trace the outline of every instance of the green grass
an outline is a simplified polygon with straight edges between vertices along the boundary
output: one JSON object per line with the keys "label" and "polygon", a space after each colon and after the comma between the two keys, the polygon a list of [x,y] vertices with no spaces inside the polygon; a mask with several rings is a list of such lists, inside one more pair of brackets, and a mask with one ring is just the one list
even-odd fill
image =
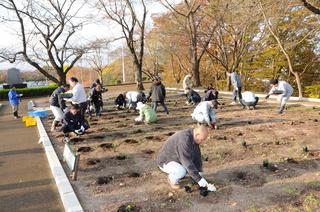
{"label": "green grass", "polygon": [[284,191],[283,192],[287,194],[294,194],[295,195],[300,194],[301,191],[297,188],[286,188],[282,190]]}

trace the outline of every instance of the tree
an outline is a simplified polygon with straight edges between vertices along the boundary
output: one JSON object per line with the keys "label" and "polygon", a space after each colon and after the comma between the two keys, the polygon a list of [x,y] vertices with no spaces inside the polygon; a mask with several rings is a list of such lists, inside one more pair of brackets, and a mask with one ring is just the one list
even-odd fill
{"label": "tree", "polygon": [[129,48],[133,61],[135,68],[135,78],[137,85],[137,90],[144,90],[142,82],[142,73],[144,50],[146,22],[147,12],[147,7],[144,0],[122,0],[116,1],[102,0],[98,0],[98,6],[106,15],[106,17],[121,27],[121,31],[126,41],[127,47]]}
{"label": "tree", "polygon": [[[66,75],[88,49],[75,38],[76,33],[81,30],[85,22],[77,18],[79,11],[84,7],[84,3],[79,3],[75,0],[63,0],[59,1],[49,0],[2,0],[0,4],[0,8],[2,8],[2,14],[8,14],[8,16],[3,18],[5,22],[14,26],[18,23],[17,31],[20,42],[17,50],[10,47],[10,50],[6,49],[2,49],[0,53],[0,58],[13,63],[19,60],[27,62],[41,72],[47,78],[60,85],[66,83]],[[53,67],[58,76],[57,78],[41,67],[45,65]],[[65,64],[68,64],[68,68],[64,69]]]}
{"label": "tree", "polygon": [[102,74],[104,69],[108,66],[109,62],[109,58],[105,58],[109,56],[105,56],[103,55],[107,55],[102,52],[102,48],[96,48],[92,53],[85,56],[85,60],[89,63],[90,67],[97,73],[100,81],[103,86],[103,79]]}
{"label": "tree", "polygon": [[163,5],[170,10],[173,16],[175,21],[180,24],[180,30],[185,32],[183,34],[187,36],[187,40],[189,49],[189,60],[194,77],[194,84],[196,87],[201,85],[200,74],[199,68],[201,60],[211,40],[216,26],[216,22],[211,15],[211,19],[206,18],[209,17],[206,10],[210,1],[193,0],[188,1],[188,0],[181,1],[178,5],[174,5],[167,0],[162,0]]}
{"label": "tree", "polygon": [[301,0],[304,4],[305,7],[312,12],[316,14],[319,14],[320,16],[320,9],[307,2],[307,0]]}
{"label": "tree", "polygon": [[[281,51],[284,55],[287,61],[288,69],[295,77],[296,85],[297,83],[299,97],[303,97],[303,89],[302,84],[300,78],[301,73],[294,69],[294,55],[293,53],[297,46],[310,37],[311,34],[315,31],[312,26],[307,24],[303,20],[309,20],[308,24],[313,20],[307,17],[302,20],[302,16],[301,12],[298,16],[295,15],[299,12],[299,8],[292,4],[292,2],[283,0],[279,1],[276,5],[271,4],[270,9],[272,5],[273,14],[276,7],[278,14],[276,15],[268,15],[264,6],[260,0],[256,0],[258,6],[260,10],[265,21],[265,23],[269,31],[277,43]],[[292,31],[292,27],[287,26],[294,26]]]}

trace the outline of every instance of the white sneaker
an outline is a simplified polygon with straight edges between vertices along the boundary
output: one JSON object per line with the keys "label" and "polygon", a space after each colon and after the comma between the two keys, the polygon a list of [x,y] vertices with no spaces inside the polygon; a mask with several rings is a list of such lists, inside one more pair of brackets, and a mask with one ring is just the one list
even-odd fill
{"label": "white sneaker", "polygon": [[189,105],[189,103],[190,102],[186,101],[186,105]]}
{"label": "white sneaker", "polygon": [[233,101],[234,102],[229,103],[232,105],[238,104],[237,103]]}

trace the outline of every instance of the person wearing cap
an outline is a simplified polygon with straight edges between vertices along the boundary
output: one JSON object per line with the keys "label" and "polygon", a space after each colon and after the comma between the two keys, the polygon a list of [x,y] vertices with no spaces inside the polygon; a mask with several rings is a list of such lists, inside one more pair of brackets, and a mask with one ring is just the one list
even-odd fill
{"label": "person wearing cap", "polygon": [[77,78],[73,77],[71,77],[69,81],[70,85],[73,87],[72,91],[73,95],[71,99],[70,99],[72,102],[72,104],[78,104],[79,106],[80,113],[84,120],[84,115],[87,108],[87,102],[86,93],[84,87],[79,83]]}
{"label": "person wearing cap", "polygon": [[216,104],[215,100],[211,100],[213,101],[205,101],[198,104],[191,115],[193,119],[197,121],[198,125],[202,124],[206,124],[210,127],[208,128],[214,128],[216,127],[216,123],[215,112],[216,114],[215,108],[215,104]]}
{"label": "person wearing cap", "polygon": [[102,97],[102,92],[101,94],[102,89],[101,85],[97,85],[91,89],[90,90],[88,93],[88,97],[87,97],[90,107],[89,105],[88,112],[89,116],[91,116],[91,111],[90,106],[93,105],[94,105],[95,109],[95,113],[97,117],[99,117],[101,116],[100,112],[100,108],[101,108],[103,104]]}
{"label": "person wearing cap", "polygon": [[183,88],[185,92],[186,95],[187,93],[186,89],[188,88],[192,88],[193,84],[192,80],[193,76],[193,73],[191,72],[189,73],[184,77],[183,84],[182,83],[183,87]]}
{"label": "person wearing cap", "polygon": [[269,96],[273,94],[277,95],[277,99],[280,103],[280,107],[278,111],[276,112],[280,115],[283,111],[287,102],[291,96],[293,92],[293,90],[292,86],[288,83],[284,81],[278,81],[278,79],[271,79],[270,82],[271,89],[267,96],[265,97],[266,99],[270,97]]}
{"label": "person wearing cap", "polygon": [[165,87],[161,82],[161,78],[160,77],[156,77],[153,79],[153,83],[150,88],[149,95],[147,98],[148,100],[151,96],[154,105],[153,106],[153,110],[156,111],[159,102],[161,105],[164,109],[167,115],[168,114],[169,114],[167,107],[164,102],[166,96],[166,92]]}
{"label": "person wearing cap", "polygon": [[201,100],[201,98],[199,94],[197,92],[190,88],[187,88],[186,90],[188,102],[187,100],[186,104],[189,105],[192,101],[193,106],[194,105],[198,104]]}
{"label": "person wearing cap", "polygon": [[240,99],[240,103],[243,105],[243,109],[245,109],[249,110],[251,105],[252,106],[254,110],[259,100],[259,98],[255,96],[255,94],[254,93],[250,91],[247,91],[242,94],[242,99]]}
{"label": "person wearing cap", "polygon": [[151,107],[147,105],[142,103],[143,102],[138,102],[137,104],[137,108],[135,109],[139,110],[139,117],[135,118],[135,121],[144,121],[145,124],[147,124],[151,123],[156,122],[158,118],[156,113]]}
{"label": "person wearing cap", "polygon": [[136,111],[137,103],[142,101],[142,97],[141,93],[140,93],[136,91],[128,91],[130,92],[126,92],[123,94],[126,99],[127,99],[128,107],[128,112],[130,109],[134,109],[135,113]]}
{"label": "person wearing cap", "polygon": [[186,173],[189,173],[190,177],[201,187],[208,187],[208,191],[216,191],[216,189],[213,185],[208,183],[202,176],[201,172],[203,172],[201,155],[200,144],[204,143],[208,136],[208,129],[204,126],[198,126],[194,128],[187,129],[177,132],[170,137],[168,139],[162,147],[158,154],[157,163],[160,169],[169,175],[167,179],[170,185],[174,189],[180,189],[179,180],[185,177]]}
{"label": "person wearing cap", "polygon": [[55,118],[52,124],[51,131],[55,131],[57,132],[60,131],[56,128],[61,121],[63,120],[64,112],[66,112],[66,106],[65,101],[61,96],[60,94],[67,92],[70,88],[70,84],[66,84],[54,90],[50,97],[49,101],[50,105],[50,108]]}
{"label": "person wearing cap", "polygon": [[234,89],[232,95],[232,100],[231,104],[236,104],[237,94],[239,98],[239,102],[241,98],[242,99],[241,91],[242,87],[242,83],[240,78],[238,74],[236,72],[232,72],[230,71],[228,72],[227,73],[228,77],[231,77],[231,84],[233,85]]}
{"label": "person wearing cap", "polygon": [[19,114],[18,116],[19,104],[19,97],[23,96],[21,95],[23,94],[17,94],[15,90],[16,89],[15,85],[11,85],[10,88],[10,92],[9,90],[8,96],[10,104],[12,107],[13,114],[16,119],[20,118]]}

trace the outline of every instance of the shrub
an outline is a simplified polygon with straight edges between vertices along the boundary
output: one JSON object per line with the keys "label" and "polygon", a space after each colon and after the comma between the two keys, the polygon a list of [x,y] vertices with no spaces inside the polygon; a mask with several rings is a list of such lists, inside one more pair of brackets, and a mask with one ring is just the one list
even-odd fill
{"label": "shrub", "polygon": [[[23,94],[23,97],[29,97],[42,96],[51,95],[51,93],[58,87],[56,86],[49,86],[45,87],[40,87],[30,88],[16,89],[16,92],[19,94]],[[8,91],[9,93],[10,89],[3,89],[5,90],[0,90],[0,99],[8,99]]]}
{"label": "shrub", "polygon": [[307,97],[314,98],[320,98],[320,85],[313,85],[309,86],[306,86],[305,93],[309,96]]}

